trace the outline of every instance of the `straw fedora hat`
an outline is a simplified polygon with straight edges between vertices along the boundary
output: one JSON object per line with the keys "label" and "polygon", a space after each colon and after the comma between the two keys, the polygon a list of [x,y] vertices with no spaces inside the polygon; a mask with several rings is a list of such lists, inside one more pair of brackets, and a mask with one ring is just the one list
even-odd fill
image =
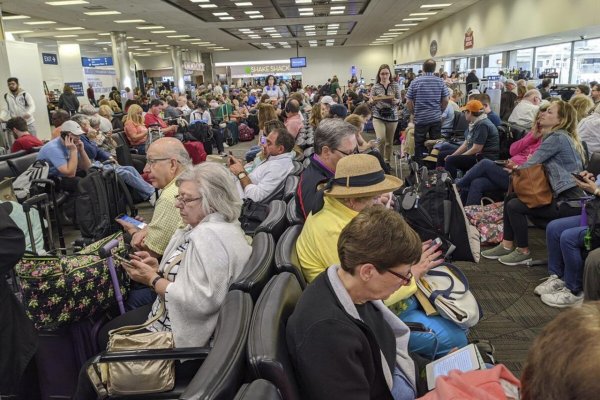
{"label": "straw fedora hat", "polygon": [[366,154],[353,154],[340,159],[337,165],[334,179],[328,183],[324,192],[325,195],[337,198],[350,198],[374,196],[394,191],[400,188],[403,184],[402,180],[394,176],[386,175],[382,169],[379,162],[376,157]]}

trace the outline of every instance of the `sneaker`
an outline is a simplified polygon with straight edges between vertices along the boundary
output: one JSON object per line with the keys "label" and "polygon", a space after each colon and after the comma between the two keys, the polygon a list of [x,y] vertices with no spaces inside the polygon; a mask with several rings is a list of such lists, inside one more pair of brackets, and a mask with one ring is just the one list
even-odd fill
{"label": "sneaker", "polygon": [[487,250],[481,252],[481,256],[488,259],[498,259],[503,256],[510,254],[514,250],[510,249],[506,249],[502,244],[500,244],[491,249]]}
{"label": "sneaker", "polygon": [[231,147],[225,142],[223,144],[224,149],[225,148]]}
{"label": "sneaker", "polygon": [[530,253],[525,254],[516,249],[509,254],[499,257],[498,261],[505,265],[513,266],[527,263],[532,261],[532,257]]}
{"label": "sneaker", "polygon": [[534,293],[540,296],[548,294],[552,294],[557,292],[561,290],[565,287],[565,283],[556,275],[551,275],[550,277],[546,278],[544,282],[540,284],[534,289]]}
{"label": "sneaker", "polygon": [[554,293],[541,295],[542,302],[549,306],[559,308],[575,307],[580,306],[583,302],[583,294],[578,295],[574,295],[568,288],[564,287],[562,289]]}
{"label": "sneaker", "polygon": [[220,151],[219,156],[224,157],[228,156],[229,155],[225,152],[221,152]]}

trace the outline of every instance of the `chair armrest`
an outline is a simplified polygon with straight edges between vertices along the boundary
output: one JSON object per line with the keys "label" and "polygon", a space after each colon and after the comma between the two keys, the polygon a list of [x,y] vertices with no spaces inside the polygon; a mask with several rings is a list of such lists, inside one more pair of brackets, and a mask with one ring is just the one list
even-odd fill
{"label": "chair armrest", "polygon": [[98,362],[113,362],[130,361],[153,360],[165,360],[188,359],[200,359],[204,361],[212,349],[209,347],[190,347],[188,348],[160,349],[137,350],[110,352],[106,352],[101,353]]}

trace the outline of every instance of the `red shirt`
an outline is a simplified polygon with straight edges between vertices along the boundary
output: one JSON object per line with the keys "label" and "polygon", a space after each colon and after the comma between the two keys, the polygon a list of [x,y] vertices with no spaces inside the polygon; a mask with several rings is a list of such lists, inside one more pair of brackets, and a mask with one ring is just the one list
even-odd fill
{"label": "red shirt", "polygon": [[43,146],[43,142],[39,139],[31,134],[26,135],[19,137],[21,138],[16,139],[11,148],[11,152],[15,152],[20,150],[24,150],[29,151],[34,147],[38,147]]}
{"label": "red shirt", "polygon": [[163,121],[163,119],[158,116],[149,112],[145,114],[144,121],[146,127],[149,129],[150,125],[159,124],[161,128],[166,128],[167,124]]}

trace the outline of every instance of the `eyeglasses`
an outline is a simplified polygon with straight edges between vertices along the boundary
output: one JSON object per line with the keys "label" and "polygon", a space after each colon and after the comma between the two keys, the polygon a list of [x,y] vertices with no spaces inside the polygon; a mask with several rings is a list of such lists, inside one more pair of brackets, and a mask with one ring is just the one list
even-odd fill
{"label": "eyeglasses", "polygon": [[176,195],[174,196],[175,200],[175,204],[182,204],[186,207],[189,203],[202,199],[202,197],[200,197],[189,199],[185,199],[180,195]]}
{"label": "eyeglasses", "polygon": [[358,154],[360,149],[356,148],[355,147],[351,153],[346,152],[336,148],[332,149],[335,151],[337,151],[347,156],[354,154]]}
{"label": "eyeglasses", "polygon": [[153,159],[147,158],[145,163],[151,166],[161,161],[170,160],[170,158],[161,158]]}
{"label": "eyeglasses", "polygon": [[408,275],[406,276],[403,275],[395,272],[389,269],[387,269],[386,272],[388,272],[393,275],[401,279],[405,284],[409,284],[410,283],[413,276],[412,272],[409,271]]}

